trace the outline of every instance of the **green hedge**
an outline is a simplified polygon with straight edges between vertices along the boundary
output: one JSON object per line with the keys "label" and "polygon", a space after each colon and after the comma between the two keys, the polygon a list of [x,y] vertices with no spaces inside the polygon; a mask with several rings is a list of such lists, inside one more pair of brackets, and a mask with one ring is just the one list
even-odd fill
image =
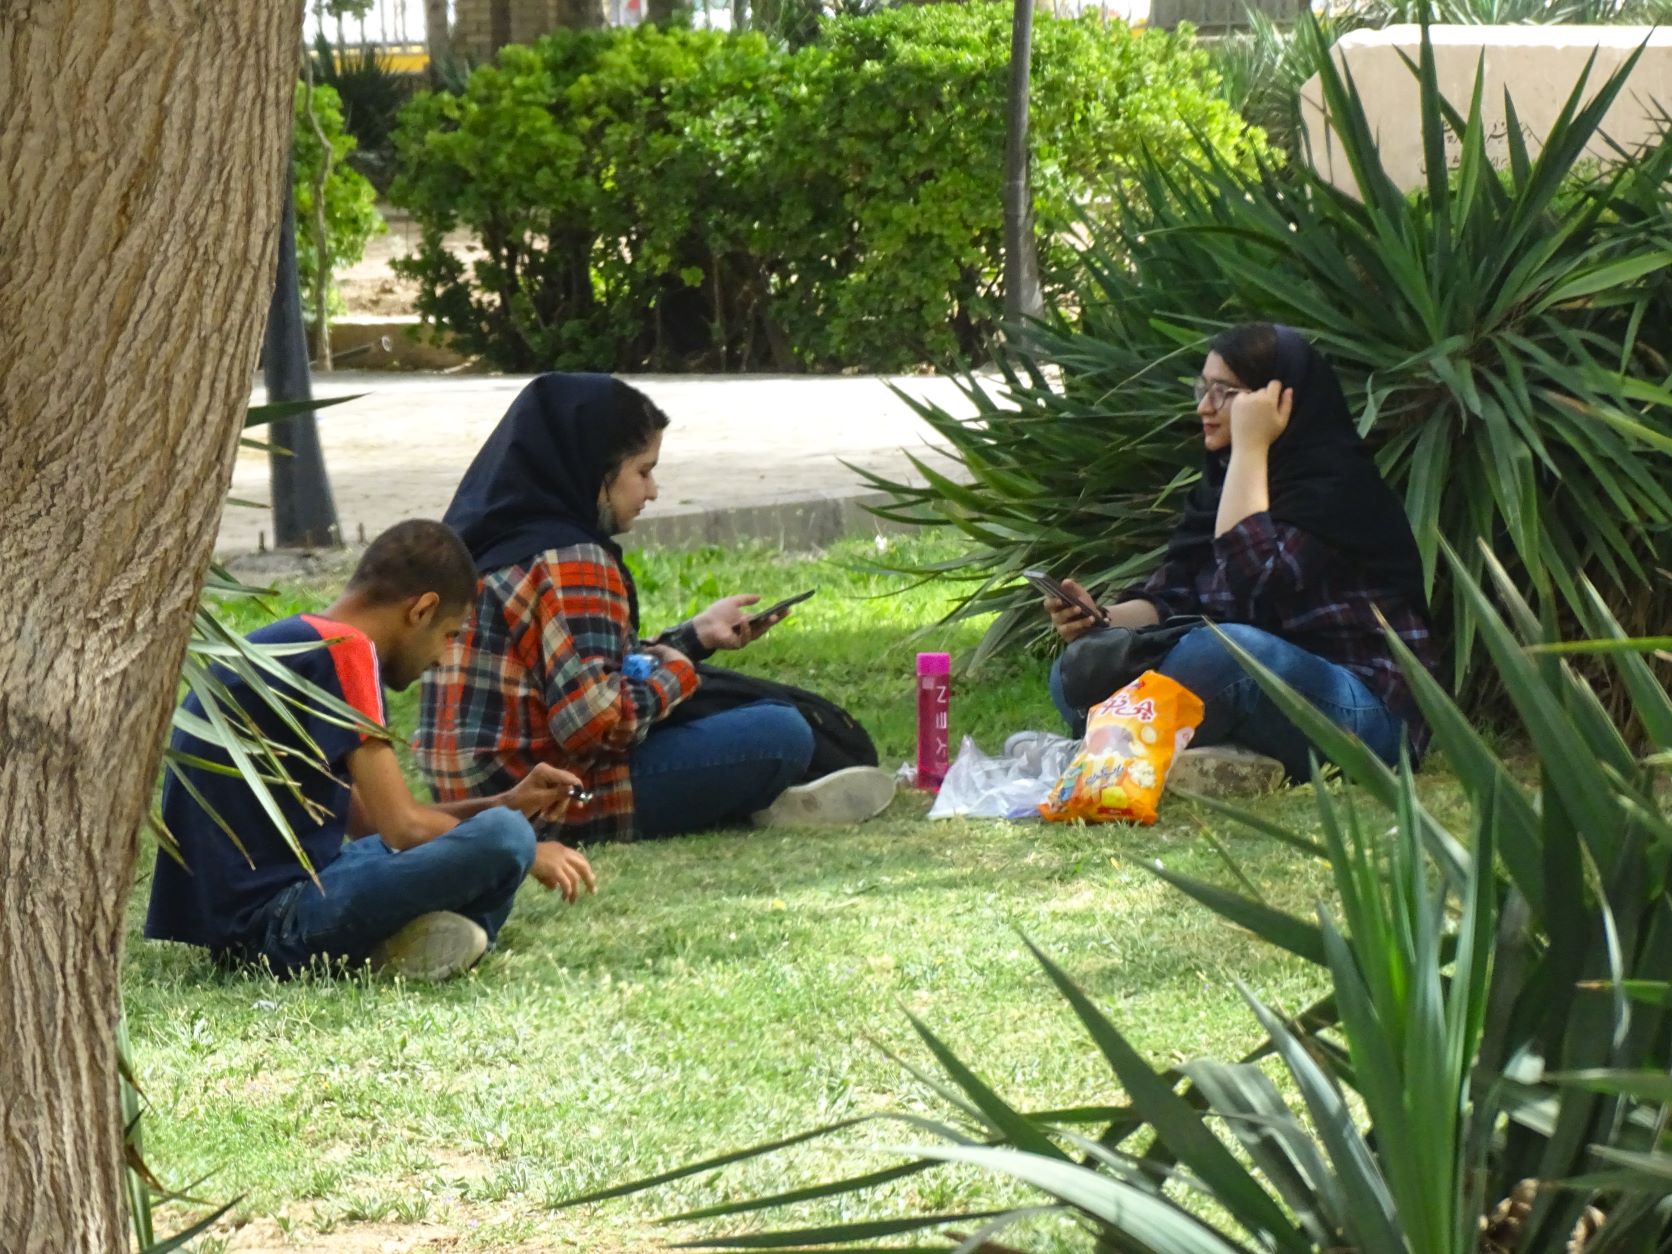
{"label": "green hedge", "polygon": [[[333,272],[360,260],[371,237],[388,229],[375,206],[376,194],[372,184],[347,161],[358,145],[354,135],[346,129],[340,98],[335,89],[322,83],[313,85],[313,113],[331,149],[332,166],[323,190],[330,267]],[[311,303],[317,266],[314,239],[315,186],[326,150],[307,115],[308,86],[300,81],[295,87],[292,147],[292,173],[296,218],[296,246],[302,297],[308,318],[313,316]],[[340,302],[333,287],[329,313],[338,314]]]}
{"label": "green hedge", "polygon": [[[419,251],[404,270],[421,282],[420,312],[501,368],[681,369],[899,368],[950,364],[985,351],[999,311],[1002,157],[1010,8],[1001,4],[911,7],[826,23],[819,43],[789,52],[756,36],[657,28],[557,33],[475,72],[462,96],[423,95],[405,110],[397,140],[400,169],[391,197],[412,212],[423,232]],[[1141,148],[1169,166],[1199,151],[1198,136],[1235,162],[1247,159],[1264,144],[1216,94],[1214,74],[1188,34],[1135,33],[1120,24],[1042,19],[1037,27],[1033,111],[1037,209],[1048,282],[1057,287],[1067,255],[1061,240],[1081,205],[1106,192]],[[444,234],[462,228],[475,236],[483,256],[465,262],[443,247]]]}

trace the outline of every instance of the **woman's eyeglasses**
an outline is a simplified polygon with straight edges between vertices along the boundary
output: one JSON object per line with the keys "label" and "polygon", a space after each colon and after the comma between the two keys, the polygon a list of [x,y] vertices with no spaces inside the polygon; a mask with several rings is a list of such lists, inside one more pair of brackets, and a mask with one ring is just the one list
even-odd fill
{"label": "woman's eyeglasses", "polygon": [[1193,384],[1194,401],[1199,405],[1206,398],[1214,411],[1223,409],[1230,397],[1250,391],[1246,388],[1233,386],[1220,381],[1210,381],[1203,377],[1198,377]]}

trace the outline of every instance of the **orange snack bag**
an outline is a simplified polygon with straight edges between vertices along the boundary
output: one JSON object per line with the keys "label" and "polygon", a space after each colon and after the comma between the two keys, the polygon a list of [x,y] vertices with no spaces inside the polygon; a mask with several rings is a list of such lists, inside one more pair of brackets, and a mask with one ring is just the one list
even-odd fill
{"label": "orange snack bag", "polygon": [[1063,822],[1081,819],[1090,822],[1124,820],[1153,825],[1168,772],[1177,753],[1187,747],[1203,717],[1203,704],[1195,694],[1169,677],[1150,670],[1089,711],[1084,745],[1038,810],[1045,820]]}

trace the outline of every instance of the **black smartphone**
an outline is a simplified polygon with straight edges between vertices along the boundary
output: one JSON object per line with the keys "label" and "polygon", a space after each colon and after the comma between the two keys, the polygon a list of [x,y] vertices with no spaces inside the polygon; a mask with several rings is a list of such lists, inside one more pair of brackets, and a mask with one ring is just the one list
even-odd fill
{"label": "black smartphone", "polygon": [[789,597],[779,602],[768,609],[752,615],[749,620],[751,627],[761,627],[794,606],[813,596],[818,589],[814,588]]}
{"label": "black smartphone", "polygon": [[1096,622],[1104,622],[1104,613],[1084,597],[1072,593],[1058,581],[1041,569],[1031,569],[1022,571],[1022,577],[1043,594],[1060,600],[1079,608]]}

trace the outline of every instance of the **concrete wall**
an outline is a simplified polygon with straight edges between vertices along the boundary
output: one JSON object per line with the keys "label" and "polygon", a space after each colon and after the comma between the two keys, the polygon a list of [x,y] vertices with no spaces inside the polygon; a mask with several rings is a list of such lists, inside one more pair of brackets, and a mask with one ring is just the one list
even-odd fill
{"label": "concrete wall", "polygon": [[[1530,154],[1536,156],[1562,106],[1594,52],[1597,58],[1588,80],[1588,98],[1647,38],[1648,44],[1627,85],[1603,120],[1602,132],[1628,150],[1659,135],[1661,111],[1672,115],[1672,31],[1638,27],[1545,26],[1447,26],[1430,28],[1441,92],[1460,112],[1467,113],[1483,55],[1483,117],[1490,155],[1500,166],[1509,160],[1504,92],[1510,95]],[[1415,62],[1420,53],[1420,28],[1411,25],[1347,34],[1336,47],[1337,62],[1351,72],[1379,142],[1384,167],[1401,189],[1416,189],[1425,179],[1417,79],[1403,57]],[[1316,167],[1333,184],[1348,191],[1354,187],[1351,172],[1324,120],[1321,91],[1316,75],[1302,90],[1303,116]],[[1612,156],[1611,146],[1599,134],[1588,150],[1600,160]],[[1448,157],[1455,162],[1458,143],[1448,136]]]}
{"label": "concrete wall", "polygon": [[1278,21],[1287,22],[1297,17],[1305,7],[1305,0],[1150,0],[1148,25],[1172,29],[1182,21],[1188,21],[1201,31],[1222,31],[1248,27],[1247,12],[1251,8]]}

